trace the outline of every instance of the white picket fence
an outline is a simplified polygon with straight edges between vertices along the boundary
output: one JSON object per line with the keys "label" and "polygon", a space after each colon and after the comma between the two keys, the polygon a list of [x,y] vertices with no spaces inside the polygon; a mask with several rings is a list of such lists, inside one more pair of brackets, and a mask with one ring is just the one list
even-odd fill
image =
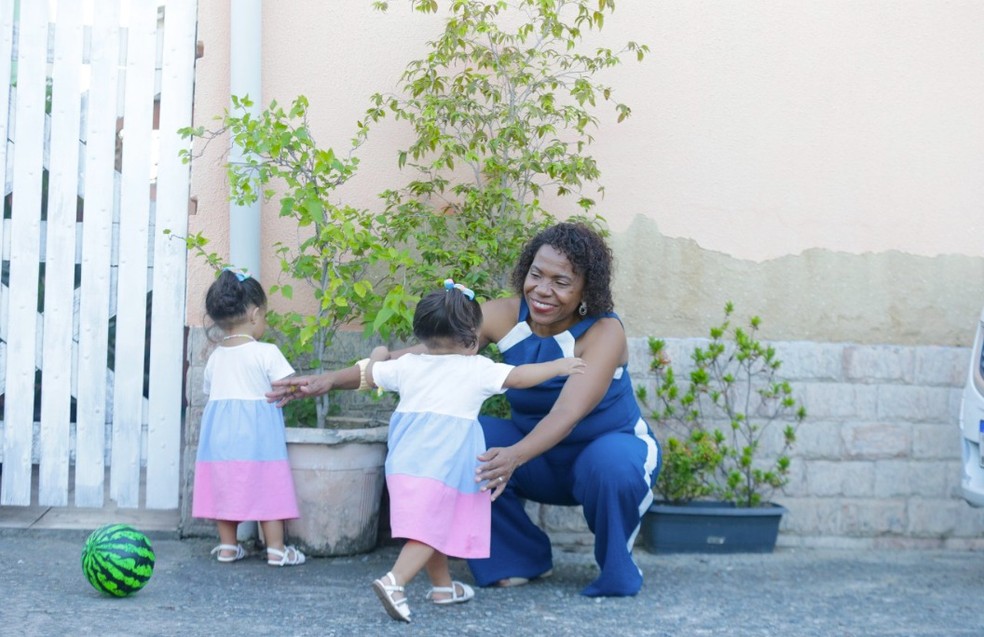
{"label": "white picket fence", "polygon": [[[198,0],[0,0],[0,104],[10,107],[0,111],[0,183],[5,184],[5,209],[0,230],[4,273],[0,295],[0,392],[3,396],[0,505],[105,507],[108,498],[118,507],[176,509],[179,504],[186,254],[183,244],[162,234],[164,228],[183,236],[187,226],[189,170],[177,153],[187,143],[174,132],[191,124]],[[32,502],[32,474],[37,476],[37,502]]]}

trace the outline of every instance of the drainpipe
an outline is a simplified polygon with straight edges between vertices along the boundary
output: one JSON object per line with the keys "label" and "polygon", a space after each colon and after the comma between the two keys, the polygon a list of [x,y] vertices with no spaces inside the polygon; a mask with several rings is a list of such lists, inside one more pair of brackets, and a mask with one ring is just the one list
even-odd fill
{"label": "drainpipe", "polygon": [[[258,114],[261,109],[261,84],[262,0],[230,0],[230,94],[241,97],[248,95],[253,102],[252,114]],[[229,220],[230,263],[236,268],[244,269],[256,278],[260,277],[260,225],[261,199],[251,204],[240,206],[230,201]],[[253,521],[241,522],[237,530],[237,540],[248,541],[257,537],[257,523]],[[230,162],[237,163],[243,161],[243,152],[233,144],[230,151]]]}
{"label": "drainpipe", "polygon": [[[248,95],[254,103],[250,113],[255,115],[261,111],[261,82],[262,0],[230,0],[231,23],[230,38],[230,94],[241,97]],[[252,204],[240,207],[230,201],[229,217],[230,239],[230,263],[237,268],[244,269],[255,277],[260,277],[260,225],[261,199]],[[243,160],[242,151],[232,145],[230,153],[230,162],[237,163]]]}

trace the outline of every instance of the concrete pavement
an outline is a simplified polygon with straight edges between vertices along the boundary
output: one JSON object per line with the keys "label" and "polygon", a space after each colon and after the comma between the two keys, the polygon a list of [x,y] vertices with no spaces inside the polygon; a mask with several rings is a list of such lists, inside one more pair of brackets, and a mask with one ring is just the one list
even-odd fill
{"label": "concrete pavement", "polygon": [[[387,571],[399,549],[391,545],[362,556],[312,559],[300,568],[272,568],[257,556],[234,564],[219,564],[208,557],[214,541],[200,538],[179,540],[172,534],[151,534],[158,562],[147,588],[126,599],[109,598],[94,591],[81,574],[80,554],[87,531],[0,529],[0,635],[38,636],[276,635],[280,636],[453,635],[542,637],[555,635],[736,636],[865,636],[977,636],[984,632],[979,626],[984,590],[984,553],[956,551],[869,551],[778,549],[774,554],[721,556],[691,555],[656,556],[637,548],[637,560],[647,580],[640,594],[632,598],[588,599],[577,594],[597,571],[589,552],[555,550],[555,572],[552,578],[514,589],[481,589],[468,604],[438,607],[422,600],[428,586],[422,574],[409,585],[414,623],[407,625],[390,620],[370,589],[370,582]],[[472,581],[465,565],[455,560],[452,567],[457,579]]]}

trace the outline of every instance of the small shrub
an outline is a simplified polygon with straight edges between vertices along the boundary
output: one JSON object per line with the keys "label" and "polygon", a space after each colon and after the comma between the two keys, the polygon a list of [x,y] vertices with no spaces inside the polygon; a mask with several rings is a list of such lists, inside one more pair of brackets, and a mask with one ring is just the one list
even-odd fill
{"label": "small shrub", "polygon": [[[651,402],[644,387],[637,388],[637,398],[646,406],[654,403],[650,414],[663,445],[663,467],[653,490],[664,499],[676,503],[703,498],[709,498],[733,502],[737,506],[754,507],[763,505],[788,482],[790,461],[789,454],[796,440],[796,429],[806,416],[806,409],[795,399],[791,385],[779,376],[781,364],[773,347],[762,343],[756,337],[761,321],[756,315],[750,318],[747,327],[732,326],[733,303],[727,302],[723,323],[711,328],[709,343],[693,348],[687,384],[680,383],[663,340],[650,338],[651,369],[656,378],[655,397]],[[762,439],[772,427],[782,425],[781,449],[775,458],[761,458]]]}

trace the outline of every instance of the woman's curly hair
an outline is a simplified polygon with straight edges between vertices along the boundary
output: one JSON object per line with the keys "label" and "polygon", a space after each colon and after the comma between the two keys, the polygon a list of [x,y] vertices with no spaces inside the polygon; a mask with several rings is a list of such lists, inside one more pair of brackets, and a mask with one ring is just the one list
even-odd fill
{"label": "woman's curly hair", "polygon": [[613,311],[611,284],[613,265],[612,252],[602,237],[594,230],[585,224],[562,222],[547,228],[537,234],[526,244],[512,273],[511,282],[515,293],[523,295],[523,284],[537,252],[544,245],[548,245],[565,255],[570,262],[575,273],[584,276],[583,302],[587,305],[587,315],[598,315]]}

